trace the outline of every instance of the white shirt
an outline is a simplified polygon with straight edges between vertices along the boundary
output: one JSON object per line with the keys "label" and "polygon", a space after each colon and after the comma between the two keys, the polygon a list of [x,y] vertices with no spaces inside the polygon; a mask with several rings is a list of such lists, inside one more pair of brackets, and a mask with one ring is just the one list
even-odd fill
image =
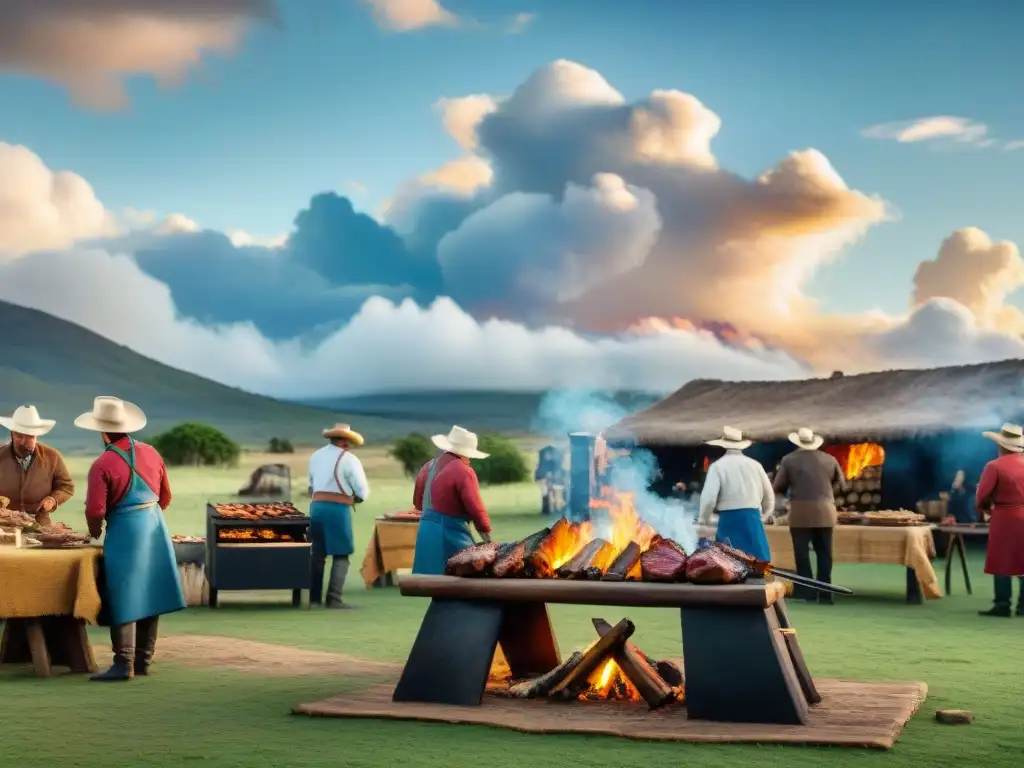
{"label": "white shirt", "polygon": [[[312,492],[329,492],[355,496],[365,501],[369,496],[370,490],[362,464],[356,455],[349,451],[345,451],[339,464],[337,459],[343,450],[334,444],[328,444],[313,453],[309,460],[309,487]],[[335,476],[335,466],[337,462],[337,480]]]}
{"label": "white shirt", "polygon": [[705,525],[709,523],[713,512],[722,510],[761,508],[763,518],[774,512],[775,498],[771,482],[761,464],[738,450],[728,450],[724,456],[710,465],[700,498],[700,522]]}

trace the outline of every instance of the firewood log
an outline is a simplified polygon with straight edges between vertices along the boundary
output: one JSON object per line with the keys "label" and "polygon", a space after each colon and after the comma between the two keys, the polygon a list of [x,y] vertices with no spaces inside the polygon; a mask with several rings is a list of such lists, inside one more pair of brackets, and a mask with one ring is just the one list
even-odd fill
{"label": "firewood log", "polygon": [[557,557],[564,549],[565,543],[573,547],[579,538],[578,529],[564,517],[553,526],[546,530],[546,534],[533,551],[528,555],[526,563],[526,572],[533,577],[554,577],[553,558]]}
{"label": "firewood log", "polygon": [[656,669],[664,681],[674,688],[682,686],[684,682],[684,675],[682,671],[674,662],[667,660],[661,660],[656,663]]}
{"label": "firewood log", "polygon": [[[603,637],[614,629],[614,626],[602,618],[592,618],[592,624],[600,636]],[[639,647],[632,643],[627,643],[633,650],[643,657],[646,662],[653,666],[657,666],[658,662],[654,659],[642,651]]]}
{"label": "firewood log", "polygon": [[616,553],[616,548],[611,542],[606,542],[591,560],[589,565],[576,578],[588,580],[600,580],[603,574],[613,561]]}
{"label": "firewood log", "polygon": [[603,580],[614,581],[624,581],[632,569],[640,563],[642,551],[639,545],[634,542],[630,542],[618,555],[603,575]]}
{"label": "firewood log", "polygon": [[[620,650],[613,654],[613,658],[622,672],[630,681],[651,709],[663,706],[676,698],[672,688],[659,672],[657,667],[658,663],[644,653],[635,645],[626,641]],[[604,619],[595,618],[591,621],[602,638],[615,629]],[[683,680],[680,673],[680,685]]]}
{"label": "firewood log", "polygon": [[550,697],[563,700],[574,700],[589,687],[589,679],[605,661],[616,653],[635,630],[634,624],[629,619],[623,619],[609,632],[603,636],[585,652],[579,664],[557,685],[551,690]]}
{"label": "firewood log", "polygon": [[578,651],[572,654],[567,660],[554,669],[539,677],[519,683],[510,687],[507,695],[518,698],[540,698],[546,696],[551,689],[565,679],[582,661],[584,654]]}
{"label": "firewood log", "polygon": [[585,569],[590,566],[595,557],[598,553],[607,543],[604,539],[594,539],[586,544],[566,563],[557,569],[556,575],[560,578],[581,578]]}
{"label": "firewood log", "polygon": [[493,577],[504,578],[522,575],[533,553],[549,533],[550,529],[545,528],[518,542],[508,545],[501,545],[495,559],[492,571]]}

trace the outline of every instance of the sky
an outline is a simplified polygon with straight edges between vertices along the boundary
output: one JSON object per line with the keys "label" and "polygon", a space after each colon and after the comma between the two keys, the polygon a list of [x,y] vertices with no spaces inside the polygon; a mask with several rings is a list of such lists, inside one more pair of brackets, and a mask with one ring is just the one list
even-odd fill
{"label": "sky", "polygon": [[[0,289],[0,298],[56,313],[175,366],[272,394],[308,396],[405,389],[500,386],[535,390],[579,381],[668,391],[693,377],[784,378],[829,372],[976,362],[1020,355],[1024,174],[1024,104],[1015,96],[1024,68],[1016,47],[1024,26],[1024,8],[1008,0],[931,3],[925,16],[911,4],[644,0],[449,0],[9,0],[0,10],[0,170]],[[111,312],[107,297],[139,308],[149,318],[126,329]]]}

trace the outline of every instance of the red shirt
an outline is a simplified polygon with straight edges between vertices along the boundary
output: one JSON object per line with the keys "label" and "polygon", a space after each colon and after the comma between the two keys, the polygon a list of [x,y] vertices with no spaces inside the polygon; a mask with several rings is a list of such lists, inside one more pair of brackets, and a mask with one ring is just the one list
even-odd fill
{"label": "red shirt", "polygon": [[[126,461],[114,451],[106,451],[92,463],[88,476],[88,486],[85,504],[85,512],[87,520],[103,520],[108,509],[112,509],[126,494],[130,486],[132,473]],[[160,509],[167,509],[171,500],[171,492],[163,459],[155,449],[147,444],[135,441],[135,469],[149,487],[158,493]],[[129,438],[124,438],[113,444],[130,455]]]}
{"label": "red shirt", "polygon": [[989,506],[1002,507],[1024,506],[1024,459],[1018,454],[1007,454],[989,462],[984,468],[976,492],[976,507],[980,510],[988,508]]}
{"label": "red shirt", "polygon": [[[478,532],[490,534],[491,524],[480,493],[478,480],[473,468],[451,453],[444,453],[438,459],[438,468],[431,485],[431,508],[444,515],[471,520]],[[413,502],[416,509],[423,510],[423,500],[426,482],[432,463],[428,462],[420,471],[416,479]]]}

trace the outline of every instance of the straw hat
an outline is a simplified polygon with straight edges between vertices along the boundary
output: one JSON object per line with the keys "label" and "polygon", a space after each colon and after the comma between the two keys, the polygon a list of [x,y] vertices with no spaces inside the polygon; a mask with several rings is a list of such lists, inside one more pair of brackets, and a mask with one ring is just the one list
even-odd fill
{"label": "straw hat", "polygon": [[1024,452],[1024,431],[1020,425],[1008,423],[1004,423],[1001,428],[999,433],[984,431],[982,435],[994,441],[1007,450],[1014,452]]}
{"label": "straw hat", "polygon": [[56,422],[48,419],[41,419],[37,408],[32,405],[24,405],[17,408],[11,417],[0,417],[0,425],[12,432],[30,436],[43,436],[52,430]]}
{"label": "straw hat", "polygon": [[359,433],[351,429],[350,425],[341,423],[337,423],[333,427],[323,430],[322,434],[324,438],[331,439],[342,439],[347,440],[357,446],[364,445],[364,437]]}
{"label": "straw hat", "polygon": [[130,434],[141,430],[147,425],[147,418],[143,411],[133,403],[109,396],[95,397],[92,411],[81,415],[74,420],[75,427],[97,432]]}
{"label": "straw hat", "polygon": [[824,444],[824,438],[815,434],[810,428],[800,428],[797,432],[788,434],[788,440],[794,444],[799,448],[806,450],[815,450]]}
{"label": "straw hat", "polygon": [[476,434],[456,425],[452,427],[448,435],[434,435],[431,439],[435,446],[444,451],[472,459],[481,459],[489,457],[489,454],[477,450],[478,439]]}
{"label": "straw hat", "polygon": [[718,439],[706,441],[706,444],[722,447],[726,449],[743,450],[752,445],[752,441],[743,439],[742,431],[726,425],[723,429],[722,436]]}

